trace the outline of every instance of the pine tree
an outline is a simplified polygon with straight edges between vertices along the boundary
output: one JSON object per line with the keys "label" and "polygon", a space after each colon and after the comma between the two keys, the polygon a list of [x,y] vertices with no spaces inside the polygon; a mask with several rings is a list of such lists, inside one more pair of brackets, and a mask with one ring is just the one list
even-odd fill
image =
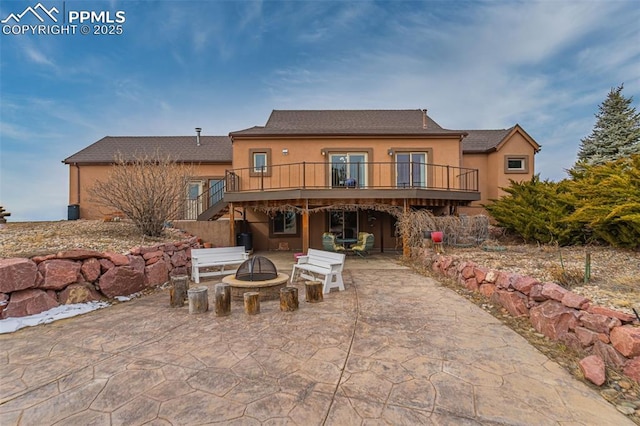
{"label": "pine tree", "polygon": [[627,158],[631,155],[640,153],[640,115],[632,105],[633,98],[622,95],[623,85],[622,83],[619,87],[611,89],[607,97],[599,107],[599,111],[596,115],[597,121],[591,134],[582,139],[578,154],[578,160],[574,166],[574,170],[580,170],[589,165],[599,165],[622,158]]}

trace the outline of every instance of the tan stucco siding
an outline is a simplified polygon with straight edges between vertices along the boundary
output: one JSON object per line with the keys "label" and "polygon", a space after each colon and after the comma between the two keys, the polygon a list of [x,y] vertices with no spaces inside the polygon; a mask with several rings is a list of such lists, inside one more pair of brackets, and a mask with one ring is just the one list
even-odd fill
{"label": "tan stucco siding", "polygon": [[[314,138],[265,139],[253,138],[249,139],[235,138],[233,145],[233,167],[238,173],[242,181],[242,190],[258,189],[262,183],[265,187],[300,186],[302,171],[299,165],[305,161],[305,186],[324,186],[328,184],[330,154],[362,152],[367,153],[368,171],[368,186],[387,187],[395,184],[395,169],[391,164],[395,159],[395,153],[402,151],[428,152],[427,163],[460,167],[462,163],[460,156],[460,143],[458,138],[402,138],[398,137],[380,138],[364,137],[360,138],[350,137]],[[252,153],[261,150],[268,152],[269,167],[264,177],[252,175]],[[432,183],[442,186],[447,179],[443,168],[433,167]],[[297,166],[283,166],[288,164]],[[393,154],[389,156],[390,149]]]}
{"label": "tan stucco siding", "polygon": [[[80,208],[79,211],[81,219],[101,219],[106,215],[113,212],[112,208],[104,207],[90,201],[89,190],[97,181],[107,181],[113,165],[69,165],[69,204],[79,204]],[[194,174],[194,178],[200,178],[206,181],[208,178],[223,178],[226,170],[231,168],[231,163],[227,164],[201,164],[193,166]]]}

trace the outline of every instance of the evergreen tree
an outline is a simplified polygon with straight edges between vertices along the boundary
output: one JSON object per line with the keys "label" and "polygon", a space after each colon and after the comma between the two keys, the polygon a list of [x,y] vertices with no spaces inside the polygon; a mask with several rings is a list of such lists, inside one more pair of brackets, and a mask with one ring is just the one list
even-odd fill
{"label": "evergreen tree", "polygon": [[611,89],[607,97],[599,107],[599,111],[596,115],[597,121],[591,134],[581,140],[578,155],[578,160],[574,166],[574,170],[582,170],[585,166],[594,165],[599,165],[622,158],[627,158],[631,155],[640,153],[640,115],[632,105],[633,98],[622,95],[623,83],[619,87]]}

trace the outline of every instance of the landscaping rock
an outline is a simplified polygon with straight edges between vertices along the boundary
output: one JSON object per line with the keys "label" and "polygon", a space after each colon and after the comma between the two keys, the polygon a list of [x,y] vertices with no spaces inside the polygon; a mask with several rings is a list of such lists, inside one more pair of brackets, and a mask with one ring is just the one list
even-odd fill
{"label": "landscaping rock", "polygon": [[593,331],[610,334],[609,333],[612,329],[621,325],[621,321],[616,318],[611,318],[603,315],[597,314],[591,314],[587,312],[582,312],[580,316],[580,321],[583,326]]}
{"label": "landscaping rock", "polygon": [[24,258],[8,258],[4,259],[0,259],[0,293],[10,293],[14,291],[35,287],[37,268],[36,264],[31,260]]}
{"label": "landscaping rock", "polygon": [[538,285],[541,283],[536,279],[529,276],[521,276],[519,275],[513,283],[512,285],[514,289],[523,293],[524,294],[528,295],[531,293],[531,289],[536,285]]}
{"label": "landscaping rock", "polygon": [[542,295],[550,299],[555,300],[561,302],[563,298],[568,291],[564,288],[557,284],[552,282],[543,283]]}
{"label": "landscaping rock", "polygon": [[16,317],[20,317],[37,314],[53,308],[59,305],[55,298],[52,297],[42,290],[36,289],[29,289],[12,292],[9,302],[2,314],[2,318]]}
{"label": "landscaping rock", "polygon": [[110,298],[117,296],[127,296],[145,289],[144,280],[144,273],[136,270],[128,266],[121,266],[119,267],[114,267],[101,276],[99,283],[100,291],[105,295]]}
{"label": "landscaping rock", "polygon": [[475,277],[478,283],[482,283],[485,279],[487,273],[487,269],[483,267],[477,266],[474,269],[474,271]]}
{"label": "landscaping rock", "polygon": [[72,283],[77,282],[80,274],[81,264],[75,261],[58,259],[43,261],[38,266],[38,270],[42,275],[45,280],[38,286],[43,289],[60,290]]}
{"label": "landscaping rock", "polygon": [[624,326],[620,327],[616,327],[611,330],[610,337],[613,347],[626,357],[632,358],[640,355],[640,328],[631,326]]}
{"label": "landscaping rock", "polygon": [[129,266],[130,266],[135,270],[144,273],[144,269],[146,264],[142,256],[136,255],[130,255],[128,256],[129,260]]}
{"label": "landscaping rock", "polygon": [[464,284],[467,289],[473,291],[478,291],[479,287],[478,283],[475,278],[473,276],[469,278],[465,280],[464,279]]}
{"label": "landscaping rock", "polygon": [[604,307],[600,306],[590,306],[587,311],[590,313],[603,315],[609,317],[618,319],[622,322],[633,322],[636,318],[632,315]]}
{"label": "landscaping rock", "polygon": [[85,280],[89,282],[93,282],[99,278],[101,271],[101,265],[99,260],[95,258],[90,258],[85,260],[82,264],[81,269],[82,275],[84,276]]}
{"label": "landscaping rock", "polygon": [[613,346],[604,343],[597,339],[594,343],[592,353],[595,355],[599,355],[604,361],[606,365],[612,366],[615,368],[620,369],[626,364],[627,360],[624,356],[617,351]]}
{"label": "landscaping rock", "polygon": [[500,305],[507,309],[512,316],[516,317],[528,315],[529,311],[527,307],[527,297],[521,293],[499,289],[496,290],[491,297],[492,302]]}
{"label": "landscaping rock", "polygon": [[104,298],[88,283],[75,283],[69,285],[59,293],[58,300],[60,304],[64,304],[85,303],[91,301],[96,301]]}
{"label": "landscaping rock", "polygon": [[106,272],[107,271],[115,266],[114,263],[107,259],[99,259],[99,262],[101,266],[101,270],[102,272]]}
{"label": "landscaping rock", "polygon": [[77,260],[82,260],[92,258],[98,258],[102,256],[102,253],[97,251],[81,249],[74,249],[72,250],[62,251],[57,253],[56,258],[60,259]]}
{"label": "landscaping rock", "polygon": [[578,309],[583,309],[590,301],[586,298],[570,291],[565,294],[561,300],[562,304],[568,307]]}
{"label": "landscaping rock", "polygon": [[158,262],[154,264],[145,267],[145,284],[147,287],[151,287],[163,284],[169,280],[169,272],[165,262]]}
{"label": "landscaping rock", "polygon": [[640,383],[640,356],[638,356],[626,362],[623,373],[636,382]]}
{"label": "landscaping rock", "polygon": [[489,270],[486,274],[484,280],[488,283],[495,283],[497,279],[499,274],[497,271],[493,270]]}
{"label": "landscaping rock", "polygon": [[596,355],[591,355],[579,361],[579,366],[586,379],[592,382],[597,386],[601,386],[605,382],[606,378],[605,365],[603,359]]}
{"label": "landscaping rock", "polygon": [[519,276],[511,273],[502,272],[499,273],[495,283],[497,288],[506,290],[512,288],[512,284],[516,281]]}
{"label": "landscaping rock", "polygon": [[493,294],[494,293],[496,288],[495,284],[488,283],[484,283],[479,286],[479,292],[485,296],[485,297],[490,298]]}
{"label": "landscaping rock", "polygon": [[578,321],[575,315],[575,311],[554,300],[549,300],[531,309],[529,313],[532,324],[536,330],[551,339],[557,339],[578,325]]}
{"label": "landscaping rock", "polygon": [[187,256],[184,250],[182,251],[178,251],[174,253],[171,257],[171,262],[174,267],[179,267],[184,266],[187,264],[188,260]]}
{"label": "landscaping rock", "polygon": [[584,327],[577,326],[574,331],[576,336],[578,339],[582,347],[587,347],[593,345],[598,338],[599,333],[597,333]]}
{"label": "landscaping rock", "polygon": [[531,288],[529,294],[529,298],[534,301],[537,302],[543,302],[550,299],[542,294],[543,286],[542,284],[534,284]]}
{"label": "landscaping rock", "polygon": [[129,264],[129,259],[126,255],[115,253],[110,252],[106,252],[102,255],[109,260],[116,266],[125,266]]}

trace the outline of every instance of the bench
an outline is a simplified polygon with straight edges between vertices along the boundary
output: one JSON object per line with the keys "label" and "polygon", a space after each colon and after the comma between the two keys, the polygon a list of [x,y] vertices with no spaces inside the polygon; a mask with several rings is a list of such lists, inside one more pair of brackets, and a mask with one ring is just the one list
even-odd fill
{"label": "bench", "polygon": [[[223,247],[215,248],[191,249],[192,274],[192,278],[195,283],[199,283],[201,277],[207,277],[235,273],[238,269],[225,269],[225,266],[241,264],[249,258],[249,254],[245,250],[245,246],[238,246],[234,247]],[[221,267],[216,271],[200,272],[200,268],[209,268],[211,267]]]}
{"label": "bench", "polygon": [[325,277],[320,281],[323,281],[323,294],[329,293],[330,289],[336,287],[341,291],[345,290],[342,275],[345,259],[345,254],[313,249],[309,249],[307,255],[298,257],[297,262],[293,266],[291,277],[291,283],[295,281],[296,272],[298,272],[300,277],[310,280],[316,280],[316,275]]}

